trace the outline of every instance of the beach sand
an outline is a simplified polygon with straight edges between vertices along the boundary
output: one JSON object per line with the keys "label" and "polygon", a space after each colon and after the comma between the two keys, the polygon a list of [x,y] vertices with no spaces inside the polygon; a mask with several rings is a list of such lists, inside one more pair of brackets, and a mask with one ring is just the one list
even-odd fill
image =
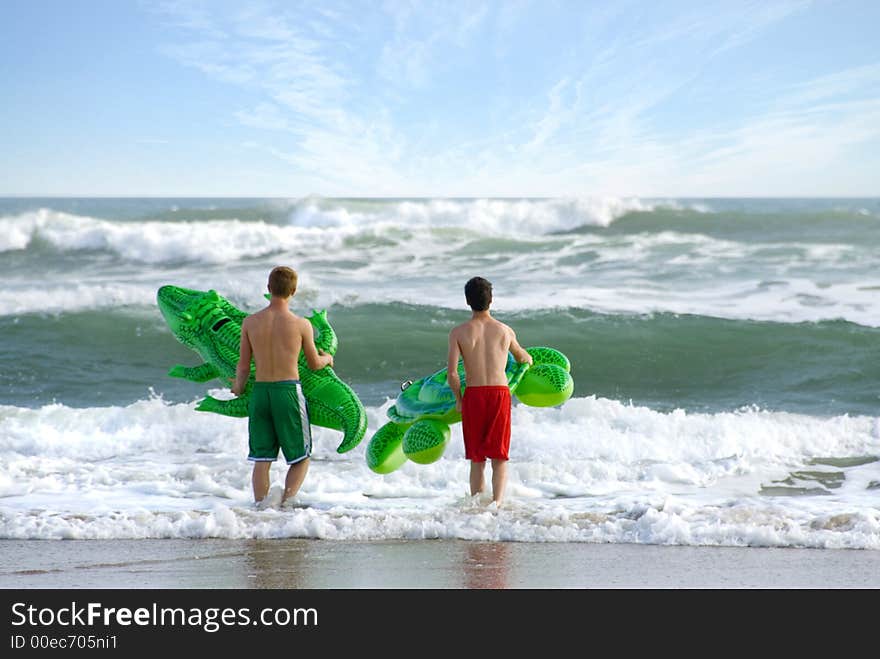
{"label": "beach sand", "polygon": [[0,589],[502,589],[880,589],[880,551],[672,546],[619,544],[494,542],[451,540],[379,541],[368,542],[303,539],[245,540],[213,539],[141,540],[0,540]]}

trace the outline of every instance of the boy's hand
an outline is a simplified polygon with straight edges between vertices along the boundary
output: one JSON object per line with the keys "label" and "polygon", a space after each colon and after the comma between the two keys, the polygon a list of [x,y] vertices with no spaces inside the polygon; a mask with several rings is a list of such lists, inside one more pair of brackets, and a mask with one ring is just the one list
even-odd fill
{"label": "boy's hand", "polygon": [[326,353],[322,350],[318,350],[319,355],[328,357],[328,361],[327,366],[333,367],[334,363],[333,358],[333,356]]}

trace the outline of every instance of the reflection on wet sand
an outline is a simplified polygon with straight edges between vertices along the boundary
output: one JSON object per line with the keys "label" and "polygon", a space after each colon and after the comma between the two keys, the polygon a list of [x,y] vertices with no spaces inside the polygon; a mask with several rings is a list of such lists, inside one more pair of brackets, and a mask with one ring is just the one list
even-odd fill
{"label": "reflection on wet sand", "polygon": [[307,573],[308,567],[305,553],[298,543],[292,543],[281,540],[261,539],[246,540],[243,550],[244,560],[245,578],[249,588],[260,589],[297,589],[307,587]]}
{"label": "reflection on wet sand", "polygon": [[500,542],[468,542],[465,550],[464,569],[464,587],[471,589],[504,589],[508,587],[509,558],[510,549],[508,543]]}

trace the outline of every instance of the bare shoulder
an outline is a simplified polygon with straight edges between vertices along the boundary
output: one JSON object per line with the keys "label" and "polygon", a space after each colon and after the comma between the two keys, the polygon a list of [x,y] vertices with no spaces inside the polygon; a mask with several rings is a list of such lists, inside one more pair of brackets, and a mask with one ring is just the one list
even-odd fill
{"label": "bare shoulder", "polygon": [[510,326],[503,322],[493,318],[493,320],[498,328],[502,331],[511,336],[514,336],[515,334],[514,330]]}
{"label": "bare shoulder", "polygon": [[452,337],[457,337],[463,333],[466,330],[468,323],[462,323],[450,329],[449,336]]}
{"label": "bare shoulder", "polygon": [[295,326],[301,333],[306,334],[312,331],[312,325],[308,319],[297,315],[291,312],[291,320]]}

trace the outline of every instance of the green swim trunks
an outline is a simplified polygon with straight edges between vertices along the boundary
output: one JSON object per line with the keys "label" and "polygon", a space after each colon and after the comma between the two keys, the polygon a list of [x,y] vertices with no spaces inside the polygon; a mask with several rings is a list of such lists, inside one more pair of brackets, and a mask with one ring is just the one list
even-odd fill
{"label": "green swim trunks", "polygon": [[275,382],[255,382],[249,401],[249,450],[248,461],[276,461],[280,449],[289,465],[310,457],[312,446],[311,434],[307,408],[300,381],[294,379]]}

